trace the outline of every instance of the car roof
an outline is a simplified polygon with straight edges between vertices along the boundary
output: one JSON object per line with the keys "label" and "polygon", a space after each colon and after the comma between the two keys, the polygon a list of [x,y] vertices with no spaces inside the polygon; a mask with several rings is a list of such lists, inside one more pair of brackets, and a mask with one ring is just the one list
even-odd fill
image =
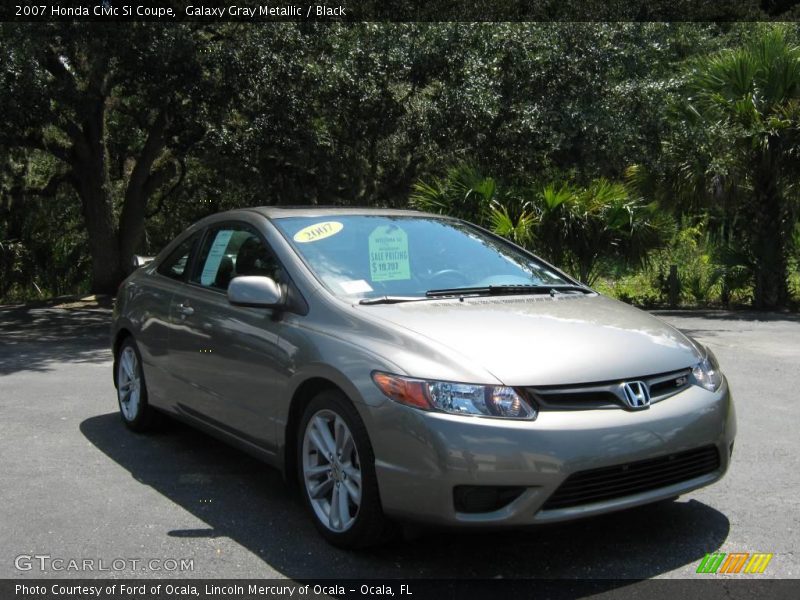
{"label": "car roof", "polygon": [[269,219],[278,219],[290,217],[321,217],[338,215],[345,216],[356,216],[360,215],[371,216],[419,216],[443,218],[442,216],[409,209],[395,209],[364,207],[309,206],[262,206],[246,209],[251,211],[256,212]]}

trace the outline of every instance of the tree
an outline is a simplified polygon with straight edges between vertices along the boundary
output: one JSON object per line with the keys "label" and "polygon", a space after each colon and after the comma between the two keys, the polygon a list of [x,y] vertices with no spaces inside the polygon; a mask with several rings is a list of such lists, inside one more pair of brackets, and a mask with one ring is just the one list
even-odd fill
{"label": "tree", "polygon": [[139,23],[101,24],[38,24],[26,26],[3,24],[0,33],[4,41],[0,94],[0,110],[5,115],[0,128],[0,147],[23,148],[54,157],[58,162],[45,186],[32,193],[51,192],[69,184],[80,199],[92,265],[92,292],[114,293],[142,241],[146,216],[155,210],[149,202],[156,196],[169,194],[183,180],[185,154],[201,141],[235,96],[241,67],[233,59],[237,49],[235,37],[194,25],[165,26]]}
{"label": "tree", "polygon": [[[664,206],[674,197],[671,173],[690,173],[694,187],[687,196],[695,200],[704,195],[738,207],[751,184],[724,145],[734,134],[687,110],[679,121],[669,121],[669,111],[690,75],[682,66],[687,59],[729,46],[755,27],[751,24],[605,23],[308,23],[251,27],[241,24],[62,24],[0,25],[0,214],[0,269],[15,274],[15,295],[40,285],[42,292],[83,289],[90,255],[93,291],[114,291],[134,251],[154,252],[191,222],[209,213],[244,205],[269,204],[405,205],[415,180],[443,186],[440,191],[416,188],[415,198],[444,196],[444,206],[539,252],[548,233],[537,224],[547,213],[541,190],[550,182],[569,182],[569,194],[581,196],[600,179],[618,183],[632,162],[653,174],[653,189],[635,191],[624,182],[634,212],[656,198]],[[725,223],[725,240],[747,232],[736,224],[753,220],[739,209]],[[69,240],[58,260],[48,261],[47,248],[63,231]],[[662,139],[678,136],[684,142],[679,152],[663,151]],[[782,194],[791,197],[789,161],[783,161]],[[557,263],[574,265],[576,249],[565,248]],[[496,178],[492,180],[471,167],[447,173],[446,165],[471,164]],[[595,270],[586,251],[583,272]],[[19,265],[38,277],[31,285]],[[790,139],[789,129],[781,129],[781,139]],[[48,269],[62,275],[45,278]]]}
{"label": "tree", "polygon": [[788,280],[788,262],[792,246],[792,232],[797,219],[797,190],[794,181],[798,173],[798,154],[800,144],[800,48],[789,41],[787,31],[781,27],[764,27],[745,46],[719,52],[697,61],[690,74],[689,96],[679,109],[678,125],[701,135],[688,137],[678,150],[685,157],[678,170],[684,174],[683,183],[712,197],[725,200],[726,224],[736,223],[739,242],[749,255],[754,279],[754,305],[762,310],[785,307],[789,299]]}
{"label": "tree", "polygon": [[226,178],[244,182],[255,202],[275,204],[315,204],[404,205],[411,184],[442,150],[432,140],[433,121],[443,109],[433,100],[447,65],[447,50],[453,46],[452,33],[458,26],[408,23],[376,23],[338,24],[307,23],[302,25],[277,24],[248,31],[244,39],[257,59],[246,90],[218,141]]}
{"label": "tree", "polygon": [[436,75],[441,84],[429,87],[431,136],[438,149],[434,165],[468,162],[510,183],[533,176],[545,181],[559,178],[566,173],[584,185],[596,177],[619,179],[627,165],[636,162],[648,166],[657,163],[667,122],[667,99],[677,91],[676,71],[684,59],[710,48],[717,49],[725,38],[719,26],[712,24],[648,23],[516,23],[448,24],[448,28],[434,26],[440,39],[431,47],[446,68]]}

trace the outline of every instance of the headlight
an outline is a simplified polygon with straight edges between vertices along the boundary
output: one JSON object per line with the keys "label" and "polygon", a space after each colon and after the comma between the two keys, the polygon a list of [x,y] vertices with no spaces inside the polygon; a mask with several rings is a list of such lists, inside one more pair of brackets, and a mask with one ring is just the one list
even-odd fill
{"label": "headlight", "polygon": [[712,392],[718,390],[722,382],[722,377],[717,360],[711,351],[706,348],[707,356],[699,363],[692,368],[691,377],[692,383]]}
{"label": "headlight", "polygon": [[437,410],[453,414],[515,419],[534,419],[537,413],[534,407],[512,388],[504,386],[488,386],[414,379],[375,371],[372,376],[374,382],[385,395],[394,401],[425,410]]}

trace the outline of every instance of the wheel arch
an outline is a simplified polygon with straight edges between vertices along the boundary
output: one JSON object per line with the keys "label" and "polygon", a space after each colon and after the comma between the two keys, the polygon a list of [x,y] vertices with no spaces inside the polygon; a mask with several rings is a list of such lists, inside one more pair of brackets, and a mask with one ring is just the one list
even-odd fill
{"label": "wheel arch", "polygon": [[298,438],[298,428],[304,412],[309,403],[321,392],[327,390],[337,391],[352,404],[352,400],[342,387],[329,378],[322,376],[314,376],[305,380],[297,387],[292,396],[284,430],[283,451],[283,468],[284,476],[288,484],[293,487],[297,484],[297,459],[295,450]]}

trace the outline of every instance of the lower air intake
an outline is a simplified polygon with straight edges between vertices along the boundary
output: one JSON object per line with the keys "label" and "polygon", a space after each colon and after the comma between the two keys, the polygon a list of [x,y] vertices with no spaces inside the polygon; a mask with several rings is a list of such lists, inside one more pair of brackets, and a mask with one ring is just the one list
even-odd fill
{"label": "lower air intake", "polygon": [[720,466],[720,459],[716,446],[706,447],[630,463],[578,472],[570,475],[544,505],[543,510],[567,508],[619,498],[653,490],[683,482],[716,471]]}

